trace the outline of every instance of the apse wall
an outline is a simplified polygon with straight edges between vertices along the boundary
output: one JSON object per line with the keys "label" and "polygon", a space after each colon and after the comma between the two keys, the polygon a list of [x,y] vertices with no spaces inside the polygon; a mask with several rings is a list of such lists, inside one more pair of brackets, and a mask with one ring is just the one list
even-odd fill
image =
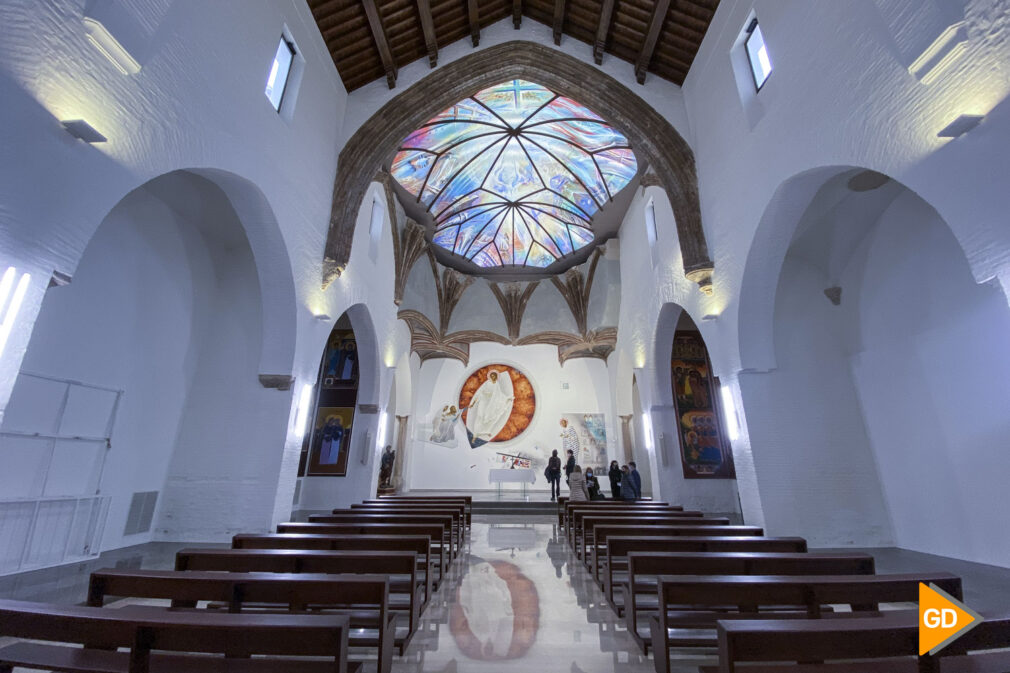
{"label": "apse wall", "polygon": [[882,480],[898,547],[1010,567],[1010,538],[992,531],[1004,529],[1010,498],[1005,484],[1010,465],[1006,442],[1010,427],[1005,405],[1010,396],[1010,310],[1001,291],[990,284],[975,284],[959,244],[935,211],[913,194],[906,192],[883,214],[873,237],[841,282],[852,294],[847,316],[858,326],[859,342],[852,344],[851,371]]}
{"label": "apse wall", "polygon": [[[541,490],[550,488],[542,474],[552,450],[557,448],[561,456],[561,414],[605,414],[608,453],[615,456],[619,442],[609,406],[610,396],[606,363],[595,359],[573,359],[560,366],[556,347],[547,345],[513,347],[490,343],[476,343],[471,346],[469,365],[451,359],[435,359],[423,363],[413,382],[415,394],[414,422],[415,434],[408,439],[410,458],[407,486],[413,490],[481,490],[495,488],[488,480],[488,471],[497,452],[526,454],[534,459],[535,489]],[[495,442],[473,449],[463,440],[453,448],[429,441],[432,431],[432,419],[436,418],[446,404],[457,404],[460,388],[471,373],[489,364],[513,365],[531,381],[536,395],[536,410],[528,429],[515,439],[505,443]]]}

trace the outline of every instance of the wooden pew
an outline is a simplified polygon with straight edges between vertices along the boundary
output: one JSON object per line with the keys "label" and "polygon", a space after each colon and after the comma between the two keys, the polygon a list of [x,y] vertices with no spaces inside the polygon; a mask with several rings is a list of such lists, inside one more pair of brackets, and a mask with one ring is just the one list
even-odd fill
{"label": "wooden pew", "polygon": [[666,575],[874,575],[876,562],[870,554],[861,553],[685,552],[631,552],[627,554],[628,564],[627,580],[615,592],[624,600],[612,603],[619,616],[623,616],[629,632],[648,655],[650,644],[649,634],[642,632],[642,613],[649,613],[657,610],[656,596],[658,576]]}
{"label": "wooden pew", "polygon": [[[17,642],[0,649],[0,671],[18,667],[86,673],[146,673],[150,671],[180,673],[312,673],[358,672],[361,665],[347,663],[348,618],[344,615],[238,614],[215,612],[136,611],[126,608],[113,610],[91,607],[7,600],[0,600],[0,636],[47,642]],[[244,658],[257,654],[279,657],[325,657],[325,660]],[[67,647],[63,644],[84,644],[90,648]],[[207,654],[223,654],[231,658],[208,657]],[[130,652],[117,652],[115,648],[128,648]]]}
{"label": "wooden pew", "polygon": [[[828,613],[833,617],[860,617],[859,613],[879,615],[879,603],[917,602],[920,583],[933,583],[959,600],[962,595],[961,579],[949,573],[913,573],[884,575],[798,576],[774,575],[659,576],[657,584],[658,611],[649,618],[651,641],[654,651],[654,662],[657,673],[669,673],[670,650],[675,647],[707,647],[717,645],[717,633],[711,636],[694,634],[694,630],[716,630],[717,620],[821,618],[825,605],[851,605],[852,613]],[[735,606],[737,610],[727,612],[727,606]],[[689,635],[678,633],[687,628]]]}
{"label": "wooden pew", "polygon": [[581,545],[577,548],[577,554],[592,571],[590,556],[593,550],[599,552],[600,546],[595,540],[594,529],[597,525],[604,526],[624,525],[637,532],[653,527],[662,527],[668,529],[667,536],[699,536],[746,537],[763,536],[763,528],[752,526],[730,526],[726,519],[682,518],[655,516],[635,518],[632,524],[619,518],[605,517],[587,517],[582,520],[583,534]]}
{"label": "wooden pew", "polygon": [[367,523],[388,524],[427,524],[436,523],[442,526],[442,535],[433,536],[433,541],[438,540],[442,545],[447,545],[449,558],[456,558],[458,551],[457,540],[453,533],[452,515],[402,514],[367,514],[352,513],[321,515],[312,515],[320,519],[326,519],[312,522],[291,522],[278,524],[277,533],[300,533],[327,532],[320,527],[332,525]]}
{"label": "wooden pew", "polygon": [[467,519],[467,527],[471,527],[472,513],[472,496],[432,496],[410,495],[388,495],[377,498],[364,501],[364,502],[387,501],[404,501],[408,502],[441,501],[449,502],[456,501],[462,501],[466,507]]}
{"label": "wooden pew", "polygon": [[[400,551],[417,553],[418,581],[425,585],[424,605],[431,599],[433,578],[432,574],[433,562],[429,536],[414,536],[350,535],[326,542],[325,548],[309,549],[234,549],[189,548],[181,550],[176,556],[176,570],[218,570],[231,571],[240,558],[248,556],[241,571],[250,572],[314,572],[335,573],[339,571],[326,569],[327,558],[340,558],[339,554],[328,554],[332,551]],[[206,565],[200,567],[186,567],[194,557],[200,557],[199,562]]]}
{"label": "wooden pew", "polygon": [[407,512],[405,513],[448,511],[454,515],[454,525],[459,526],[459,534],[462,544],[467,530],[465,505],[461,503],[397,503],[385,502],[371,503],[365,502],[350,505],[350,511],[368,511],[398,513]]}
{"label": "wooden pew", "polygon": [[[439,523],[382,523],[362,521],[358,522],[334,523],[282,523],[278,527],[285,526],[286,535],[326,535],[349,536],[427,536],[430,540],[432,555],[437,558],[438,577],[435,581],[436,588],[452,559],[449,555],[449,546],[443,543],[442,536],[445,531],[445,526]],[[304,549],[326,549],[322,547],[303,548]],[[286,549],[297,549],[292,546]],[[232,548],[234,543],[232,538]]]}
{"label": "wooden pew", "polygon": [[629,518],[636,518],[653,516],[679,518],[705,518],[704,514],[700,511],[676,509],[666,506],[662,507],[627,506],[616,510],[612,508],[598,507],[585,508],[577,505],[570,509],[566,521],[566,532],[570,545],[575,549],[583,538],[583,523],[586,518],[595,517]]}
{"label": "wooden pew", "polygon": [[447,516],[451,517],[451,532],[455,539],[456,548],[461,549],[465,542],[465,515],[462,505],[458,507],[446,506],[430,507],[424,504],[399,505],[383,504],[374,505],[356,504],[345,510],[335,509],[328,515],[317,514],[309,516],[309,522],[334,522],[328,520],[332,516],[348,514],[362,514],[418,515]]}
{"label": "wooden pew", "polygon": [[621,579],[615,573],[626,568],[627,555],[633,551],[652,552],[755,552],[806,553],[807,547],[806,539],[795,537],[736,537],[702,536],[698,537],[682,536],[652,535],[653,532],[660,533],[667,529],[658,527],[651,531],[644,530],[633,536],[628,536],[626,528],[622,527],[620,531],[626,535],[613,535],[607,536],[606,556],[599,566],[603,581],[603,589],[609,601],[614,601],[614,588]]}
{"label": "wooden pew", "polygon": [[[646,502],[636,501],[632,502],[620,501],[578,501],[576,502],[566,502],[563,508],[559,508],[559,524],[567,531],[574,510],[600,510],[607,509],[622,512],[628,512],[645,511],[653,509],[668,511],[684,511],[681,505],[671,505],[665,502]],[[701,516],[699,511],[695,516]]]}
{"label": "wooden pew", "polygon": [[[844,620],[777,620],[719,621],[718,629],[719,666],[701,666],[701,673],[1002,673],[1010,669],[1010,614],[983,615],[984,621],[933,656],[918,657],[918,612],[913,610],[883,612],[879,617]],[[766,664],[770,662],[826,662],[818,664]]]}
{"label": "wooden pew", "polygon": [[336,610],[349,617],[349,647],[376,648],[378,673],[390,673],[394,646],[403,654],[412,634],[408,631],[403,637],[396,637],[396,616],[389,607],[389,578],[381,575],[292,574],[265,572],[243,573],[239,572],[137,570],[103,569],[90,575],[87,606],[102,607],[107,596],[171,600],[171,608],[196,608],[199,601],[224,603],[232,613],[246,612],[251,609],[296,612],[324,609],[328,611]]}
{"label": "wooden pew", "polygon": [[[433,579],[433,586],[437,587],[447,569],[451,560],[448,555],[448,549],[439,541],[443,527],[437,524],[394,524],[359,523],[355,524],[326,524],[329,533],[248,534],[233,535],[233,548],[324,549],[338,549],[327,542],[328,539],[350,536],[365,535],[413,536],[422,535],[429,537],[429,543],[433,557],[436,561],[437,577]],[[266,546],[272,541],[276,547]],[[236,542],[242,545],[236,547]],[[296,535],[300,537],[290,537]]]}

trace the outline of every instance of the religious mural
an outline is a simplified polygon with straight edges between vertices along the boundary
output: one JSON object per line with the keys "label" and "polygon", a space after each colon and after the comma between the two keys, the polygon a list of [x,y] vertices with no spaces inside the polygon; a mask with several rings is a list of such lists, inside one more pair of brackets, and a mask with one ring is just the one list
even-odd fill
{"label": "religious mural", "polygon": [[585,468],[605,469],[608,464],[607,455],[607,442],[605,420],[605,415],[597,413],[569,413],[562,415],[560,422],[561,429],[560,434],[561,442],[559,454],[564,462],[567,450],[572,449],[577,463]]}
{"label": "religious mural", "polygon": [[495,364],[485,366],[473,372],[466,380],[461,388],[457,405],[470,447],[475,448],[488,443],[505,442],[520,436],[530,425],[536,409],[536,399],[532,384],[524,374],[509,365]]}
{"label": "religious mural", "polygon": [[319,407],[317,411],[316,422],[312,435],[307,474],[311,476],[319,475],[330,476],[342,476],[346,474],[354,411],[354,407]]}
{"label": "religious mural", "polygon": [[532,468],[532,459],[527,456],[515,454],[510,454],[498,452],[496,455],[496,460],[499,468],[514,469],[528,469]]}
{"label": "religious mural", "polygon": [[330,388],[356,386],[358,378],[359,367],[355,336],[351,329],[333,329],[329,337],[324,355],[320,377],[320,384],[322,388]]}
{"label": "religious mural", "polygon": [[515,659],[524,656],[535,642],[539,628],[539,597],[535,584],[521,572],[518,566],[508,561],[489,560],[473,557],[468,571],[460,583],[456,599],[450,611],[449,628],[461,652],[470,659],[488,661]]}
{"label": "religious mural", "polygon": [[682,450],[684,478],[735,478],[735,469],[730,446],[724,434],[721,411],[718,398],[718,387],[711,374],[711,368],[706,347],[700,333],[692,331],[676,331],[671,364],[675,408],[679,424],[678,434]]}

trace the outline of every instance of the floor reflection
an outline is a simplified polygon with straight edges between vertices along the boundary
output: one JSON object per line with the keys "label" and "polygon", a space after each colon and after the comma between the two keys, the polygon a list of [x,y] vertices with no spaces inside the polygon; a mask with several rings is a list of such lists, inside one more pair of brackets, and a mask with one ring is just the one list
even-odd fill
{"label": "floor reflection", "polygon": [[[625,673],[649,673],[654,670],[652,661],[643,655],[580,562],[570,552],[563,534],[557,529],[556,518],[542,517],[533,523],[528,518],[505,523],[496,517],[494,523],[473,521],[467,558],[455,563],[432,607],[422,618],[422,622],[448,623],[449,628],[417,634],[405,657],[394,660],[395,673],[450,673],[523,671],[527,673],[531,665],[541,672],[576,673],[618,672]],[[711,659],[694,660],[682,671],[695,670],[698,663],[711,663]]]}

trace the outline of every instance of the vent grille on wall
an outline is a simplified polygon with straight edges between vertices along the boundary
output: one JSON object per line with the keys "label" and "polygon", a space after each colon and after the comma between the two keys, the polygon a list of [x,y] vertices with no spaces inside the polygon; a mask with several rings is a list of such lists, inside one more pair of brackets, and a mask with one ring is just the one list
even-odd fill
{"label": "vent grille on wall", "polygon": [[137,492],[133,494],[125,528],[124,535],[130,535],[148,532],[151,527],[157,499],[159,492],[154,490],[149,492]]}

